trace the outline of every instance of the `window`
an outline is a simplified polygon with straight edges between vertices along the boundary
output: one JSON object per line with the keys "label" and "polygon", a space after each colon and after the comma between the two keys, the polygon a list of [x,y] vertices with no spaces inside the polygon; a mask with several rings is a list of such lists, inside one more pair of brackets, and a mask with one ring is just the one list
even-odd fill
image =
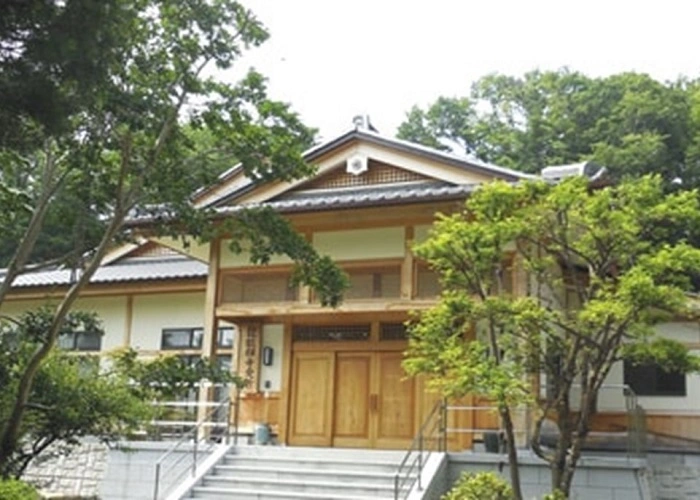
{"label": "window", "polygon": [[382,298],[396,298],[400,297],[401,279],[400,267],[398,265],[384,268],[368,269],[347,269],[350,280],[350,288],[345,291],[344,296],[344,300]]}
{"label": "window", "polygon": [[203,332],[203,328],[174,328],[172,329],[163,329],[161,347],[164,350],[176,350],[201,349],[202,345]]}
{"label": "window", "polygon": [[222,279],[221,301],[225,303],[250,303],[283,302],[295,301],[298,297],[298,287],[291,283],[289,273],[267,272],[258,272],[254,274],[249,273],[225,274]]}
{"label": "window", "polygon": [[625,361],[624,366],[624,383],[630,386],[637,395],[648,396],[686,396],[686,379],[685,374],[675,371],[667,371],[656,364],[635,365],[630,362]]}
{"label": "window", "polygon": [[218,327],[217,344],[217,348],[232,348],[233,346],[235,336],[234,331],[234,327]]}
{"label": "window", "polygon": [[71,332],[59,336],[58,341],[59,348],[70,351],[99,351],[101,348],[101,333],[97,332]]}
{"label": "window", "polygon": [[317,326],[295,325],[293,328],[293,342],[313,342],[336,341],[365,341],[369,340],[370,334],[370,324],[365,325],[348,325],[326,326]]}
{"label": "window", "polygon": [[408,339],[408,333],[405,324],[401,323],[381,323],[380,326],[379,337],[380,341],[388,341],[397,340],[402,341]]}

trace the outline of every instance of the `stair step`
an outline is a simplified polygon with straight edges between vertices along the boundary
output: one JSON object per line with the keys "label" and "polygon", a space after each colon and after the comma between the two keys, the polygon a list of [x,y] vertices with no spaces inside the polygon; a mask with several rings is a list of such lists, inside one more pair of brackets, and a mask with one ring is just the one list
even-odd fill
{"label": "stair step", "polygon": [[256,466],[262,464],[267,467],[278,467],[290,469],[295,468],[308,468],[354,470],[369,470],[393,473],[397,470],[399,462],[367,460],[362,461],[349,459],[337,458],[313,458],[302,456],[291,457],[261,456],[247,456],[243,455],[227,454],[224,460],[225,465]]}
{"label": "stair step", "polygon": [[313,480],[322,477],[332,481],[350,483],[357,481],[376,483],[382,484],[389,483],[393,484],[395,474],[386,472],[361,471],[340,469],[290,468],[269,467],[234,465],[216,465],[214,469],[214,475],[239,478],[276,479],[287,479],[298,478],[306,480]]}
{"label": "stair step", "polygon": [[238,456],[288,457],[301,457],[313,459],[316,458],[367,461],[382,461],[399,463],[405,455],[405,451],[387,450],[372,450],[353,448],[328,448],[308,447],[262,446],[245,445],[235,447],[231,454]]}
{"label": "stair step", "polygon": [[248,478],[209,476],[203,479],[204,486],[238,489],[277,490],[292,492],[325,493],[334,492],[350,494],[358,494],[376,496],[388,496],[394,493],[393,483],[377,484],[360,482],[344,483],[325,480],[310,481],[301,479],[280,479],[274,480],[254,478]]}
{"label": "stair step", "polygon": [[340,495],[336,493],[321,493],[299,492],[277,491],[273,490],[265,491],[258,489],[236,489],[202,486],[198,486],[192,489],[192,497],[210,500],[236,500],[240,499],[255,500],[264,500],[268,499],[281,500],[296,500],[300,499],[315,500],[366,500],[370,498],[380,499],[381,498],[394,498],[393,494],[385,496]]}

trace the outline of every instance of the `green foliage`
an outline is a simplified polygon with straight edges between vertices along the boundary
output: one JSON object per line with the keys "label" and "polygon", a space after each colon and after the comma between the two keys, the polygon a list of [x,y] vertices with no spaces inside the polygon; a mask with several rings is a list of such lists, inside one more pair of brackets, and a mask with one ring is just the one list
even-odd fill
{"label": "green foliage", "polygon": [[[216,77],[231,69],[243,52],[264,42],[269,35],[255,15],[235,0],[164,2],[157,0],[69,0],[41,2],[5,2],[0,4],[0,225],[0,259],[7,268],[0,283],[0,306],[17,276],[28,271],[30,262],[75,269],[74,280],[51,315],[44,316],[36,337],[24,336],[23,355],[3,369],[5,376],[15,380],[3,388],[4,419],[0,419],[0,474],[24,467],[14,457],[24,445],[31,413],[39,410],[28,403],[37,396],[33,391],[59,335],[71,325],[69,311],[111,247],[134,238],[133,219],[147,219],[150,231],[208,241],[221,235],[220,214],[212,207],[195,207],[192,196],[200,186],[209,185],[229,158],[241,162],[241,169],[252,182],[298,179],[314,171],[301,156],[315,135],[286,104],[268,98],[265,77],[252,70],[237,81]],[[319,289],[323,303],[338,304],[345,280],[343,275],[300,238],[285,237],[285,245],[267,245],[254,256],[264,262],[266,251],[282,251],[300,260],[295,278]],[[228,224],[247,226],[247,231],[273,241],[278,230],[290,233],[289,223],[269,212],[263,220],[231,213]],[[179,369],[178,361],[166,360],[158,365],[162,373],[173,374]],[[62,381],[80,375],[63,371],[53,374]],[[45,369],[63,370],[63,363]],[[195,370],[207,371],[203,364]]]}
{"label": "green foliage", "polygon": [[[230,69],[247,48],[262,44],[269,35],[254,14],[235,0],[181,2],[165,5],[157,0],[108,0],[97,3],[81,0],[46,2],[37,8],[22,8],[15,2],[3,3],[0,11],[0,163],[3,169],[2,190],[7,193],[15,191],[31,201],[22,204],[34,209],[42,192],[47,191],[47,176],[41,174],[49,162],[57,164],[48,179],[57,183],[45,217],[44,227],[30,257],[35,261],[59,258],[76,266],[96,244],[121,201],[125,213],[135,206],[169,207],[169,214],[189,215],[190,196],[197,188],[212,183],[221,171],[240,161],[251,179],[291,179],[310,174],[312,168],[303,161],[300,154],[312,143],[314,131],[304,126],[288,105],[268,98],[265,78],[254,70],[229,84],[207,75],[209,68]],[[8,262],[30,219],[31,211],[15,209],[22,197],[5,200],[0,194],[4,217],[11,219],[1,226],[5,237],[0,248],[0,260]]]}
{"label": "green foliage", "polygon": [[451,490],[442,497],[443,500],[511,500],[514,498],[511,486],[504,480],[495,473],[487,472],[482,472],[478,473],[464,473],[454,485]]}
{"label": "green foliage", "polygon": [[567,500],[567,496],[559,490],[556,490],[544,496],[542,500]]}
{"label": "green foliage", "polygon": [[520,77],[497,74],[486,75],[474,83],[468,97],[451,98],[441,97],[424,110],[414,106],[408,113],[406,120],[399,128],[399,137],[435,147],[461,150],[486,161],[524,171],[536,173],[546,166],[593,160],[609,168],[616,178],[658,173],[668,183],[679,177],[686,188],[700,185],[700,119],[700,102],[697,82],[680,81],[671,83],[661,83],[644,74],[624,73],[595,79],[567,69],[556,71],[532,71]]}
{"label": "green foliage", "polygon": [[39,500],[40,496],[32,486],[19,480],[13,479],[8,479],[6,480],[0,479],[0,500]]}
{"label": "green foliage", "polygon": [[[560,437],[555,451],[548,452],[535,445],[535,451],[553,467],[554,487],[568,492],[596,395],[614,363],[626,358],[639,363],[657,362],[668,369],[687,372],[700,370],[700,359],[679,343],[657,337],[652,326],[666,317],[687,313],[685,290],[691,285],[688,276],[700,270],[700,250],[682,240],[669,237],[679,229],[696,225],[700,214],[697,191],[687,191],[665,194],[659,176],[649,176],[611,186],[591,190],[585,179],[571,179],[555,185],[537,181],[515,185],[492,183],[474,193],[460,213],[439,217],[428,239],[413,250],[437,272],[443,289],[438,305],[416,317],[410,327],[409,347],[404,365],[410,374],[428,373],[431,385],[450,397],[473,393],[487,396],[497,405],[507,432],[509,410],[517,405],[536,404],[540,427],[545,415],[555,414]],[[546,398],[534,400],[527,381],[537,372],[545,375],[549,384]],[[580,411],[569,405],[574,395]],[[513,281],[511,265],[519,276]]]}
{"label": "green foliage", "polygon": [[[163,356],[150,360],[138,360],[134,350],[124,350],[113,354],[106,365],[101,367],[97,357],[76,355],[60,351],[54,351],[42,365],[35,379],[20,430],[18,445],[7,465],[0,470],[0,476],[20,475],[29,462],[43,453],[53,443],[68,449],[78,443],[81,437],[93,436],[109,443],[139,430],[155,415],[156,410],[150,403],[154,400],[174,400],[185,395],[204,379],[212,383],[231,384],[241,387],[245,385],[244,381],[205,359],[190,364],[174,356]],[[52,318],[52,309],[46,308],[35,311],[29,311],[15,320],[6,320],[0,324],[0,386],[4,387],[0,394],[0,421],[5,422],[12,408],[14,393],[27,364],[38,345],[45,341],[45,328]],[[74,312],[67,317],[62,333],[91,330],[100,332],[101,324],[93,314]]]}
{"label": "green foliage", "polygon": [[131,348],[113,351],[109,357],[112,372],[129,380],[130,390],[142,400],[146,401],[155,399],[171,401],[183,397],[205,380],[213,384],[231,384],[239,388],[244,388],[248,382],[239,376],[221,368],[217,363],[205,358],[199,358],[193,363],[175,355],[161,355],[153,359],[145,360],[140,360],[136,351]]}

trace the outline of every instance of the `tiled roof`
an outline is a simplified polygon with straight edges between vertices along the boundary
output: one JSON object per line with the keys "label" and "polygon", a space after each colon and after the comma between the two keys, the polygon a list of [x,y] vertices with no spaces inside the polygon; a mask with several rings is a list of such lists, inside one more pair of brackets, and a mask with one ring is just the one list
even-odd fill
{"label": "tiled roof", "polygon": [[[486,163],[475,158],[439,150],[404,140],[387,137],[372,131],[361,129],[353,129],[342,135],[324,143],[312,147],[303,154],[305,160],[311,162],[320,156],[352,140],[357,139],[403,151],[427,158],[445,162],[451,165],[467,170],[473,170],[503,178],[511,181],[538,178],[536,176],[511,169]],[[256,186],[255,181],[249,180],[246,184],[222,189],[215,198],[210,200],[203,206],[215,206],[225,202],[235,195],[248,191]],[[239,164],[221,174],[217,183],[210,187],[201,189],[194,195],[203,194],[213,187],[224,183],[243,168]]]}
{"label": "tiled roof", "polygon": [[411,183],[366,187],[332,189],[290,193],[271,201],[258,204],[245,204],[218,208],[217,212],[223,215],[236,212],[242,209],[263,206],[270,207],[282,213],[310,211],[337,208],[341,208],[412,203],[437,199],[441,200],[460,199],[464,198],[478,188],[481,184],[471,184],[455,185],[429,182],[431,183]]}
{"label": "tiled roof", "polygon": [[[207,277],[208,267],[205,263],[183,256],[177,256],[146,257],[127,258],[98,269],[90,282],[94,284],[173,279],[200,278]],[[67,285],[75,281],[76,276],[71,269],[60,269],[27,273],[16,278],[12,286],[17,288]]]}

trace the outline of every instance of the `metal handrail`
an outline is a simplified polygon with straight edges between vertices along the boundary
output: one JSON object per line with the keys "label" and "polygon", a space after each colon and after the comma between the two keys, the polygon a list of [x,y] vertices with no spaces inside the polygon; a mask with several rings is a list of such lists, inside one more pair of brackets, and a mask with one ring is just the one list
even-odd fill
{"label": "metal handrail", "polygon": [[[206,434],[205,429],[212,426],[212,420],[216,418],[221,410],[225,409],[225,422],[224,443],[229,444],[231,431],[230,416],[231,405],[234,405],[234,420],[233,424],[234,444],[237,444],[238,432],[238,422],[240,399],[240,391],[237,389],[234,403],[229,397],[220,402],[189,430],[182,435],[169,449],[160,456],[155,465],[155,477],[153,499],[159,500],[161,493],[161,485],[165,476],[169,473],[186,458],[191,457],[192,463],[181,474],[190,469],[193,477],[197,474],[198,456],[202,450],[199,449],[200,435]],[[166,466],[165,462],[185,444],[192,441],[192,454],[184,453]],[[210,438],[209,445],[204,452],[208,452],[218,442]]]}
{"label": "metal handrail", "polygon": [[[446,415],[446,400],[440,400],[434,406],[424,421],[398,467],[394,477],[394,499],[398,500],[402,491],[407,490],[404,499],[418,481],[418,490],[422,490],[422,477],[423,468],[433,452],[432,448],[426,449],[426,441],[437,440],[438,453],[446,450]],[[415,477],[411,474],[416,470]],[[427,455],[423,455],[427,450]]]}

